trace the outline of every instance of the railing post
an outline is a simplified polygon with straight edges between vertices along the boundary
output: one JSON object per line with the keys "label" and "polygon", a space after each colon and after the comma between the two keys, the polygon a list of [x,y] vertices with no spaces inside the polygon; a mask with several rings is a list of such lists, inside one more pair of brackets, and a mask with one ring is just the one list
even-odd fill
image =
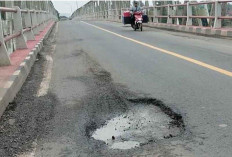
{"label": "railing post", "polygon": [[10,60],[6,47],[4,40],[3,29],[2,25],[2,21],[0,17],[0,45],[1,43],[0,48],[0,66],[7,66],[11,64]]}
{"label": "railing post", "polygon": [[41,20],[39,16],[40,15],[40,11],[36,11],[36,16],[38,27],[39,32],[42,31],[41,26]]}
{"label": "railing post", "polygon": [[158,16],[158,10],[156,6],[154,6],[153,10],[154,10],[153,14],[154,18],[153,16],[153,21],[154,23],[158,23],[158,18],[155,16]]}
{"label": "railing post", "polygon": [[32,30],[32,27],[31,14],[29,10],[28,9],[26,14],[25,12],[25,24],[26,28],[30,28],[30,31],[26,31],[25,34],[27,40],[35,40],[35,38],[34,34]]}
{"label": "railing post", "polygon": [[49,20],[48,13],[47,11],[44,16],[45,16],[45,18],[46,22],[45,22],[47,26],[49,24]]}
{"label": "railing post", "polygon": [[192,16],[192,6],[188,4],[190,4],[188,1],[186,6],[187,8],[187,18],[186,25],[188,26],[192,26],[192,18],[189,16]]}
{"label": "railing post", "polygon": [[44,12],[41,12],[41,17],[44,29],[46,27],[45,20]]}
{"label": "railing post", "polygon": [[111,20],[114,21],[114,10],[111,10]]}
{"label": "railing post", "polygon": [[47,11],[44,15],[45,20],[45,24],[48,25],[49,24],[48,19],[48,15]]}
{"label": "railing post", "polygon": [[110,8],[110,21],[112,21],[113,20],[112,11]]}
{"label": "railing post", "polygon": [[51,13],[47,12],[47,19],[49,23],[51,21],[50,14]]}
{"label": "railing post", "polygon": [[49,24],[47,14],[47,12],[45,12],[44,15],[45,25],[48,25]]}
{"label": "railing post", "polygon": [[221,16],[221,11],[222,11],[221,7],[221,3],[220,3],[217,1],[215,1],[215,17],[214,24],[214,28],[221,28],[222,24],[221,21],[223,20],[219,19],[217,18]]}
{"label": "railing post", "polygon": [[121,20],[123,23],[123,9],[121,7]]}
{"label": "railing post", "polygon": [[32,17],[31,15],[32,20],[31,18],[32,22],[33,31],[35,35],[39,35],[38,23],[37,19],[37,15],[35,14],[37,14],[35,10],[31,13]]}
{"label": "railing post", "polygon": [[14,8],[18,11],[15,13],[13,13],[13,17],[14,29],[14,33],[16,33],[20,32],[21,34],[21,35],[15,38],[16,51],[18,49],[22,49],[27,48],[27,46],[25,38],[23,32],[22,18],[21,13],[21,9],[17,6],[15,6]]}
{"label": "railing post", "polygon": [[42,16],[41,10],[40,12],[39,10],[37,14],[37,18],[39,25],[39,31],[43,31],[44,29],[43,21]]}
{"label": "railing post", "polygon": [[172,18],[170,17],[172,14],[172,10],[169,3],[168,5],[168,13],[167,24],[172,24]]}
{"label": "railing post", "polygon": [[45,28],[46,27],[45,20],[44,12],[41,12],[41,17],[43,28]]}
{"label": "railing post", "polygon": [[49,20],[52,20],[52,15],[53,14],[49,13]]}
{"label": "railing post", "polygon": [[116,17],[117,21],[121,22],[120,21],[119,11],[117,7],[116,12]]}

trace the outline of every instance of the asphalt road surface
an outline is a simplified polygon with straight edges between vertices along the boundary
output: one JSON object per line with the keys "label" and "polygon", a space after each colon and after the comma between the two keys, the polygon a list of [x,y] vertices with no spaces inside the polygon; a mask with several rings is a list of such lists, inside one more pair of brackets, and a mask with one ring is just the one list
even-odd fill
{"label": "asphalt road surface", "polygon": [[59,22],[58,26],[54,29],[46,43],[26,82],[13,103],[10,104],[0,121],[0,156],[118,156],[166,156],[229,157],[232,153],[232,78],[231,74],[232,68],[232,41],[228,39],[207,37],[177,32],[168,31],[144,27],[144,32],[134,31],[129,27],[116,23],[106,22],[70,20]]}

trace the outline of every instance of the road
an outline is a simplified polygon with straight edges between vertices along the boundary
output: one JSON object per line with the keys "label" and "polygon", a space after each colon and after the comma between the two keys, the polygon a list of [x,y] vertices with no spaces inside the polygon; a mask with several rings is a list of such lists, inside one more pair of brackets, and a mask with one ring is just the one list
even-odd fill
{"label": "road", "polygon": [[[232,85],[231,76],[232,64],[231,39],[206,37],[145,27],[143,32],[134,32],[131,28],[118,23],[90,21],[69,20],[60,22],[57,28],[57,32],[54,42],[47,42],[47,47],[41,54],[41,58],[35,65],[27,81],[14,102],[17,109],[8,109],[4,115],[0,123],[3,127],[1,139],[5,149],[0,149],[5,156],[19,154],[23,155],[28,154],[35,156],[157,156],[197,156],[226,157],[232,155],[232,113]],[[127,133],[125,138],[141,141],[135,148],[127,149],[112,149],[115,145],[94,139],[92,135],[102,126],[110,125],[111,120],[120,122],[120,116],[125,114],[133,116],[132,121],[136,121],[140,113],[146,113],[147,119],[160,119],[159,124],[172,120],[176,122],[174,127],[160,132],[153,136],[153,131],[148,129],[156,129],[156,123],[140,127],[143,132],[140,138],[132,129],[133,138]],[[16,135],[20,136],[15,147],[9,146]],[[153,111],[151,104],[156,105],[157,109]],[[9,123],[16,120],[8,130]],[[23,127],[28,129],[23,130],[16,127]],[[168,132],[169,138],[162,132]],[[27,109],[29,104],[31,111]],[[35,121],[30,122],[31,118]]]}

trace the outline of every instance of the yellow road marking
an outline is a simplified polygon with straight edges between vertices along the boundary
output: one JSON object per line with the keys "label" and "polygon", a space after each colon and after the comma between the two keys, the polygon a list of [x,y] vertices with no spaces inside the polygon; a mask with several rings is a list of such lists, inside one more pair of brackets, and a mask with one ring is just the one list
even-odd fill
{"label": "yellow road marking", "polygon": [[114,35],[128,40],[139,44],[161,52],[171,55],[176,57],[187,61],[201,66],[212,70],[228,76],[232,77],[232,72],[225,70],[209,64],[193,59],[176,53],[171,51],[166,50],[161,48],[156,47],[146,43],[130,38],[116,33],[108,30],[86,22],[82,21],[84,23],[99,29],[112,34]]}

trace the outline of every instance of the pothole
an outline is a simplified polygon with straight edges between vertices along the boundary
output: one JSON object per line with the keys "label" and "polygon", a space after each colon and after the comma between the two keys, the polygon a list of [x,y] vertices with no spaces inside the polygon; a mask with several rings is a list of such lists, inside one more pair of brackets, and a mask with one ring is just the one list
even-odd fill
{"label": "pothole", "polygon": [[109,148],[114,149],[129,149],[137,147],[148,143],[152,141],[160,140],[174,137],[179,135],[183,130],[184,124],[181,116],[170,109],[164,105],[161,101],[157,101],[156,99],[133,99],[128,101],[133,103],[132,107],[130,108],[128,112],[121,115],[110,120],[105,123],[105,125],[100,128],[96,129],[92,136],[94,139],[103,141],[107,144]]}

